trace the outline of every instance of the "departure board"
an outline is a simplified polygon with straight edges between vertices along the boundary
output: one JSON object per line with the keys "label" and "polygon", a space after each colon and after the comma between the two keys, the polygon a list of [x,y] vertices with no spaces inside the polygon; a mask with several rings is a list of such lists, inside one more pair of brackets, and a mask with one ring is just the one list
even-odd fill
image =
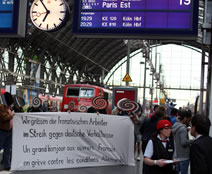
{"label": "departure board", "polygon": [[25,35],[26,21],[26,16],[27,12],[28,2],[27,0],[0,0],[0,37],[22,37]]}
{"label": "departure board", "polygon": [[198,0],[75,0],[73,33],[80,36],[86,37],[121,38],[136,38],[141,36],[141,38],[158,39],[195,39],[197,35],[198,29]]}

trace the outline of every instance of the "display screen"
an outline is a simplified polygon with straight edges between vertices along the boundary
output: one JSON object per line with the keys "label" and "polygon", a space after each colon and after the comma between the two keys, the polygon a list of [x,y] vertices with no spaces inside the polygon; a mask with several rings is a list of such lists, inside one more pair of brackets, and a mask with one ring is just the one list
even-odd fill
{"label": "display screen", "polygon": [[96,37],[94,36],[105,37],[127,37],[127,38],[140,36],[143,38],[147,38],[152,39],[156,38],[160,39],[173,38],[183,38],[192,39],[197,36],[198,28],[198,0],[75,0],[73,33],[79,35],[90,37]]}
{"label": "display screen", "polygon": [[16,0],[0,0],[0,33],[15,33],[17,32],[18,16],[19,2]]}

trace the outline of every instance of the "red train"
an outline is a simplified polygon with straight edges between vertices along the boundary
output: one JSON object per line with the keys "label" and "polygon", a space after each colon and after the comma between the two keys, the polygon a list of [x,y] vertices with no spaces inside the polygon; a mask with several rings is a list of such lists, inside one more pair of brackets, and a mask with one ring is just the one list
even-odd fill
{"label": "red train", "polygon": [[57,96],[47,95],[39,94],[39,98],[41,99],[41,102],[43,106],[48,108],[48,111],[54,112],[61,111],[62,102],[62,98],[61,96]]}
{"label": "red train", "polygon": [[62,104],[62,112],[66,112],[68,109],[74,112],[78,112],[76,111],[83,112],[87,112],[88,108],[92,106],[92,100],[94,97],[98,97],[98,96],[107,100],[108,104],[106,109],[107,113],[107,114],[111,114],[112,108],[112,91],[108,89],[107,89],[97,86],[85,84],[69,84],[65,86],[64,91],[63,99]]}

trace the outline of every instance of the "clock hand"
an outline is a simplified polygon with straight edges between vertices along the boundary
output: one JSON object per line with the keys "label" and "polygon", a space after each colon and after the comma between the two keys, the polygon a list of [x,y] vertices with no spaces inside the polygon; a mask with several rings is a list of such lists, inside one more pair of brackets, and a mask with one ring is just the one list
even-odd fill
{"label": "clock hand", "polygon": [[40,13],[41,14],[39,15],[44,14],[48,12],[44,12]]}
{"label": "clock hand", "polygon": [[49,10],[48,10],[43,2],[43,0],[40,0],[41,3],[48,13]]}
{"label": "clock hand", "polygon": [[46,14],[48,12],[41,12],[43,13],[37,12],[36,15],[32,16],[34,17],[35,16],[39,17],[43,14]]}
{"label": "clock hand", "polygon": [[48,10],[46,14],[44,17],[43,22],[45,21],[47,17],[50,12]]}

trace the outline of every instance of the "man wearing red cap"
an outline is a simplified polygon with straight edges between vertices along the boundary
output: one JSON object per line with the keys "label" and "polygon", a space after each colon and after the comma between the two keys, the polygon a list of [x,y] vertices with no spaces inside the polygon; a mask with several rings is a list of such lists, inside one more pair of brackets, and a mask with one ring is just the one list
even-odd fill
{"label": "man wearing red cap", "polygon": [[170,121],[163,119],[165,120],[160,120],[157,124],[156,128],[158,132],[157,133],[156,137],[154,137],[148,142],[144,155],[144,163],[149,166],[149,170],[148,174],[172,174],[176,172],[173,168],[173,164],[175,161],[174,159],[173,161],[174,146],[174,142],[172,138],[170,138],[171,132],[171,127],[172,125]]}

